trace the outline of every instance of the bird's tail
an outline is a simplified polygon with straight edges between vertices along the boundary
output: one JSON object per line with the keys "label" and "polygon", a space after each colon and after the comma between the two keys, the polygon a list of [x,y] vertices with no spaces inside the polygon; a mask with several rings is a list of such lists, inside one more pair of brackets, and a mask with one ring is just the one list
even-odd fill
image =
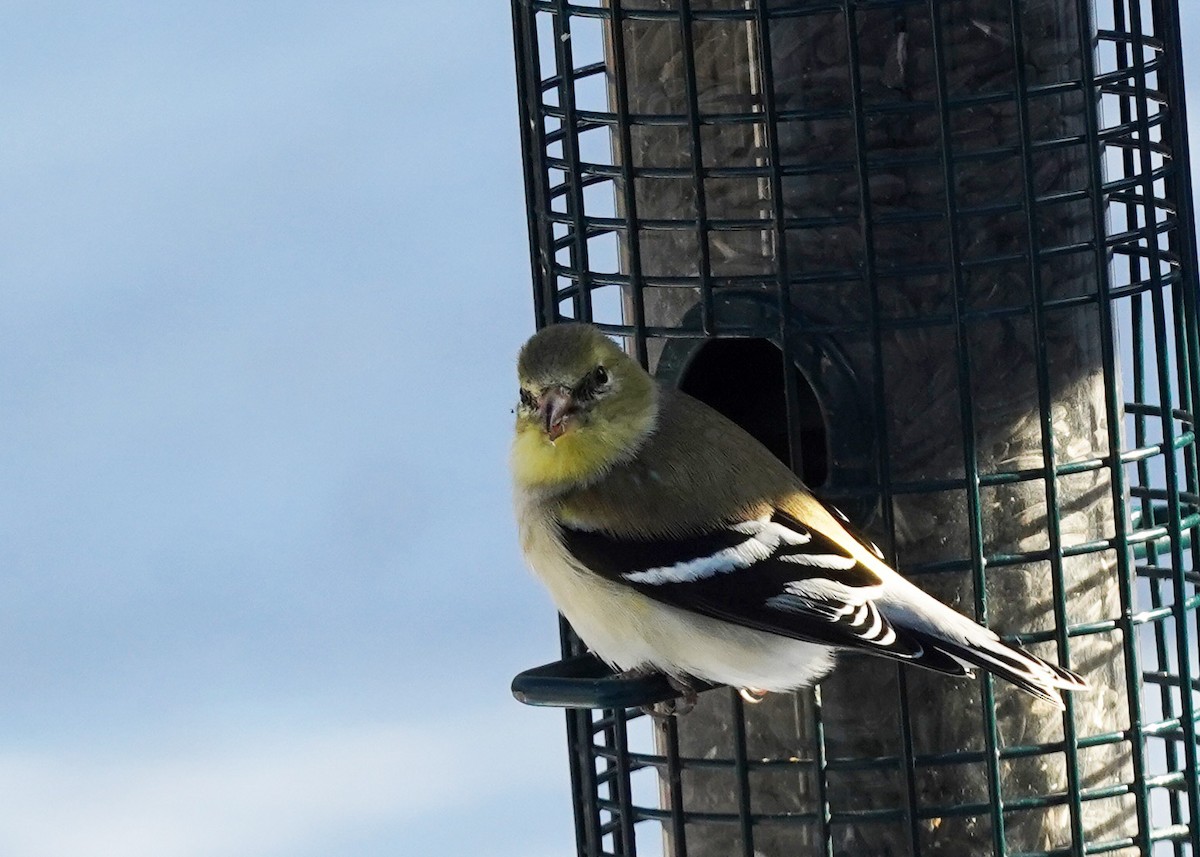
{"label": "bird's tail", "polygon": [[933,598],[908,582],[894,582],[882,608],[888,619],[921,644],[925,654],[912,660],[914,664],[943,672],[963,674],[977,667],[1001,677],[1039,698],[1064,709],[1062,691],[1088,690],[1089,686],[1085,680],[1070,670],[1051,663],[1017,646],[1007,644],[994,633]]}
{"label": "bird's tail", "polygon": [[[950,640],[926,634],[916,634],[927,651],[931,649],[948,656],[967,668],[978,667],[1005,679],[1035,696],[1051,703],[1061,709],[1065,706],[1060,692],[1086,690],[1090,687],[1083,678],[1074,672],[1051,663],[1017,646],[1006,644],[998,638],[971,639],[966,641]],[[922,665],[922,658],[917,658],[915,664]],[[990,638],[994,635],[980,627]],[[932,669],[940,668],[931,663]]]}

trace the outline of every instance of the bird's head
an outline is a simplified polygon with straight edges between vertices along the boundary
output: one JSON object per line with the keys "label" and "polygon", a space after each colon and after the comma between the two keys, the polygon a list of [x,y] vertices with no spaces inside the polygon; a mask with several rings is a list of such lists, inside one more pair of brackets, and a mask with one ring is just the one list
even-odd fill
{"label": "bird's head", "polygon": [[657,411],[657,392],[654,380],[613,342],[592,325],[571,323],[550,326],[535,334],[522,348],[518,360],[519,399],[516,410],[516,431],[511,462],[516,482],[532,489],[567,488],[592,482],[616,464],[633,456],[654,428]]}

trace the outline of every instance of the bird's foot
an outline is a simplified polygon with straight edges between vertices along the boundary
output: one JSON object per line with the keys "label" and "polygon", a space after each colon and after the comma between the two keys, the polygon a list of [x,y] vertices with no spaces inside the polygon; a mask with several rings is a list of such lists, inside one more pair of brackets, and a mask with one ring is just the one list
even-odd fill
{"label": "bird's foot", "polygon": [[671,687],[680,694],[677,698],[660,702],[647,706],[642,706],[642,711],[655,718],[665,718],[687,714],[695,708],[698,700],[697,690],[684,678],[676,676],[667,676],[667,680]]}
{"label": "bird's foot", "polygon": [[749,687],[743,687],[738,689],[738,693],[744,702],[755,705],[760,704],[770,692],[762,689]]}

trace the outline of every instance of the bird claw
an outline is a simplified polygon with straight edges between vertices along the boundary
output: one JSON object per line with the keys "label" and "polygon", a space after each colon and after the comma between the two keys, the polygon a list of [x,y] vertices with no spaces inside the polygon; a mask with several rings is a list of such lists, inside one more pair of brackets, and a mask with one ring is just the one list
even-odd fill
{"label": "bird claw", "polygon": [[758,688],[744,687],[738,689],[738,693],[744,702],[754,705],[760,704],[765,699],[769,692]]}
{"label": "bird claw", "polygon": [[667,680],[672,689],[678,692],[679,696],[673,699],[658,702],[648,706],[642,706],[641,710],[653,718],[665,718],[684,715],[694,710],[698,700],[698,694],[695,688],[684,679],[676,676],[667,676]]}
{"label": "bird claw", "polygon": [[642,706],[641,711],[656,719],[665,719],[690,713],[695,707],[698,698],[694,695],[680,697],[669,700],[658,702],[648,706]]}

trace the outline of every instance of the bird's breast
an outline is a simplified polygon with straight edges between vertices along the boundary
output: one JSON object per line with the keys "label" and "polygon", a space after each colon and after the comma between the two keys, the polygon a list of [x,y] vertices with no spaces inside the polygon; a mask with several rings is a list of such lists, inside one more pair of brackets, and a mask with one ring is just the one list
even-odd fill
{"label": "bird's breast", "polygon": [[549,592],[556,606],[588,646],[606,661],[627,668],[648,662],[649,652],[644,644],[647,623],[652,621],[653,602],[629,587],[607,580],[584,567],[565,549],[556,524],[547,517],[525,514],[521,528],[521,543],[530,567]]}

